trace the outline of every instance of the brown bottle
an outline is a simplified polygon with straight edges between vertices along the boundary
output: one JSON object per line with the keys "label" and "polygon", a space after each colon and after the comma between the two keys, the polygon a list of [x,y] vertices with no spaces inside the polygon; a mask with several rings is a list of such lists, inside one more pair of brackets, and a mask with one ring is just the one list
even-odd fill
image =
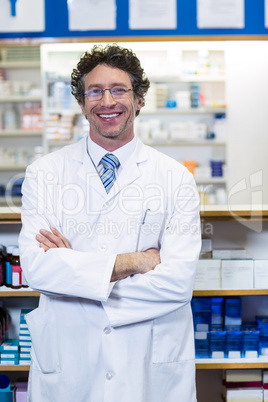
{"label": "brown bottle", "polygon": [[17,247],[13,249],[12,254],[13,256],[11,261],[12,269],[12,286],[10,286],[14,289],[18,289],[22,287],[22,270],[20,264],[19,252],[19,248]]}

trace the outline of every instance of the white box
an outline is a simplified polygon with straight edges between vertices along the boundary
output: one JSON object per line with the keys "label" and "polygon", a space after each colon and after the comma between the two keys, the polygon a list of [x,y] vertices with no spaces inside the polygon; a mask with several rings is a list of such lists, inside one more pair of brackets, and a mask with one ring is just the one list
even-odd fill
{"label": "white box", "polygon": [[226,402],[263,402],[263,390],[259,388],[254,389],[250,388],[242,388],[240,389],[227,389],[226,398]]}
{"label": "white box", "polygon": [[261,289],[267,289],[268,287],[268,260],[255,260],[254,263],[254,288]]}
{"label": "white box", "polygon": [[194,287],[195,290],[200,289],[198,290],[209,289],[221,289],[221,260],[209,259],[200,259],[197,264],[195,280]]}
{"label": "white box", "polygon": [[239,259],[235,260],[231,259],[229,260],[222,260],[222,268],[221,272],[222,276],[222,289],[253,289],[253,260],[248,259],[248,260]]}
{"label": "white box", "polygon": [[216,249],[212,251],[212,257],[215,259],[245,259],[247,258],[245,249]]}

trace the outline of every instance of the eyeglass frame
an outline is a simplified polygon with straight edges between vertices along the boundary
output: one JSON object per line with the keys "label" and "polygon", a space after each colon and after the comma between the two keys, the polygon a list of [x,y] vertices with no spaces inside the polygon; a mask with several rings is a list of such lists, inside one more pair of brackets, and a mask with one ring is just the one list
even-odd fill
{"label": "eyeglass frame", "polygon": [[[98,101],[102,99],[104,94],[104,92],[108,90],[113,98],[114,99],[113,93],[111,92],[115,89],[111,88],[104,88],[106,89],[96,90],[97,91],[101,94],[101,97],[98,99],[94,99],[90,100],[88,99],[86,100],[93,101]],[[124,94],[123,97],[127,92],[131,91],[135,91],[133,89],[129,89],[119,88],[124,91]],[[89,91],[93,91],[91,90],[89,90],[84,93],[83,92],[83,96],[87,96]]]}

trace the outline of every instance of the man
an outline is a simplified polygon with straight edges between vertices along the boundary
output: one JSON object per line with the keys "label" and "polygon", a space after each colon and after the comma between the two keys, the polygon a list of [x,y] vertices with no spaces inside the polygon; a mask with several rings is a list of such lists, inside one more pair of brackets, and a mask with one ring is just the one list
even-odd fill
{"label": "man", "polygon": [[72,91],[90,124],[89,136],[77,143],[41,158],[28,167],[23,187],[22,230],[19,238],[23,271],[30,286],[41,293],[39,307],[26,317],[32,339],[32,363],[29,378],[29,402],[102,402],[109,401],[132,402],[195,402],[195,359],[192,318],[190,304],[193,288],[196,261],[200,252],[199,204],[193,177],[181,164],[143,144],[134,136],[133,121],[144,103],[144,97],[150,85],[134,52],[115,45],[111,45],[104,48],[96,46],[82,57],[72,75]]}

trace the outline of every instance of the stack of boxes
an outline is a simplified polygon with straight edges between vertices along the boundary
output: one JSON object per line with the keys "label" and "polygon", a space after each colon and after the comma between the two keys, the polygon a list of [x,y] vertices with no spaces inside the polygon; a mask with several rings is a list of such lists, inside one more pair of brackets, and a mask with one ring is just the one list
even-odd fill
{"label": "stack of boxes", "polygon": [[1,365],[15,365],[19,364],[19,340],[17,339],[8,339],[8,340],[2,343],[0,347],[1,355]]}
{"label": "stack of boxes", "polygon": [[256,260],[247,258],[245,249],[216,249],[212,250],[211,239],[202,239],[202,250],[211,250],[208,252],[201,252],[197,266],[194,289],[198,290],[219,289],[264,289],[268,288],[268,260]]}
{"label": "stack of boxes", "polygon": [[32,343],[30,335],[27,324],[25,319],[25,315],[32,311],[31,309],[22,309],[21,311],[20,318],[20,322],[19,341],[20,349],[19,360],[19,364],[26,365],[30,365],[31,361],[31,347]]}
{"label": "stack of boxes", "polygon": [[263,402],[263,385],[262,370],[249,370],[226,370],[224,379],[223,380],[223,397],[226,402],[241,402],[239,401],[248,402]]}
{"label": "stack of boxes", "polygon": [[257,317],[255,323],[242,323],[241,303],[241,299],[237,297],[225,298],[219,297],[215,298],[193,298],[192,303],[193,316],[195,335],[196,358],[209,358],[216,359],[227,358],[231,359],[250,358],[258,358],[260,353],[262,355],[268,354],[268,317]]}

